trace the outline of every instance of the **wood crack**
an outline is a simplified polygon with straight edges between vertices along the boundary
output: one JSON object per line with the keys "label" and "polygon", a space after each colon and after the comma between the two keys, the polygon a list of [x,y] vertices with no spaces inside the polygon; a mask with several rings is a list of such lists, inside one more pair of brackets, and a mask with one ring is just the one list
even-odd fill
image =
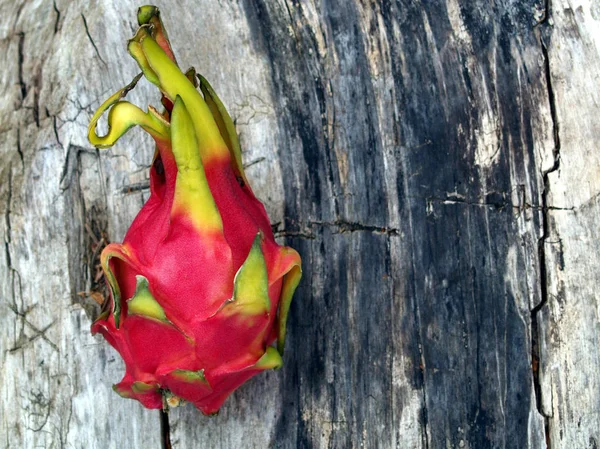
{"label": "wood crack", "polygon": [[53,3],[53,8],[56,14],[56,18],[54,28],[54,34],[57,34],[60,30],[60,22],[61,14],[56,4],[56,0],[54,0]]}
{"label": "wood crack", "polygon": [[246,169],[252,166],[264,161],[267,158],[263,157],[259,157],[259,158],[253,160],[245,164],[243,164],[243,168]]}
{"label": "wood crack", "polygon": [[20,128],[17,128],[17,133],[16,146],[17,152],[19,156],[21,164],[22,171],[24,172],[25,167],[24,166],[24,158],[22,149],[21,144]]}
{"label": "wood crack", "polygon": [[54,115],[52,116],[53,120],[53,129],[56,140],[60,148],[64,148],[59,136],[58,131],[57,123],[57,119],[56,115]]}
{"label": "wood crack", "polygon": [[24,101],[27,95],[27,86],[24,80],[23,75],[24,53],[24,44],[25,34],[26,33],[22,32],[18,34],[19,39],[18,46],[18,80],[20,88],[21,97],[21,101],[19,107],[22,107]]}
{"label": "wood crack", "polygon": [[311,221],[304,223],[294,223],[293,229],[280,229],[281,221],[271,225],[275,237],[288,237],[313,240],[317,238],[313,230],[315,228],[328,228],[332,229],[332,234],[342,234],[358,232],[364,232],[385,235],[392,237],[396,237],[400,235],[399,230],[395,228],[361,223],[357,222],[338,219],[334,221]]}
{"label": "wood crack", "polygon": [[12,164],[10,164],[8,171],[8,191],[6,208],[5,215],[5,220],[6,234],[5,241],[6,261],[8,269],[12,271],[12,262],[10,254],[10,250],[9,246],[11,242],[12,238],[11,222],[10,218],[12,198]]}
{"label": "wood crack", "polygon": [[96,151],[94,149],[90,149],[73,144],[69,144],[65,158],[65,161],[61,172],[59,184],[62,191],[63,191],[69,188],[72,181],[72,175],[76,164],[79,164],[80,153],[87,153],[92,155],[96,155]]}
{"label": "wood crack", "polygon": [[126,185],[121,188],[121,193],[126,195],[149,190],[150,188],[150,180],[145,180],[147,181],[143,181]]}
{"label": "wood crack", "polygon": [[332,227],[336,228],[333,233],[338,234],[357,232],[365,232],[379,234],[385,234],[391,236],[399,236],[399,229],[361,223],[357,222],[341,220],[337,220],[333,222],[326,222],[316,221],[308,223],[312,226]]}
{"label": "wood crack", "polygon": [[92,45],[94,49],[96,54],[102,63],[107,67],[107,65],[103,58],[102,58],[98,49],[89,31],[86,19],[83,13],[81,13],[81,15],[85,29],[86,34]]}
{"label": "wood crack", "polygon": [[[538,241],[538,254],[540,269],[540,288],[541,300],[531,311],[531,348],[532,370],[537,409],[539,414],[544,418],[544,429],[547,448],[551,449],[550,427],[550,416],[544,411],[542,401],[542,387],[540,381],[540,362],[541,358],[540,345],[540,335],[541,327],[539,314],[547,306],[549,297],[548,289],[549,277],[545,247],[550,235],[549,211],[555,209],[548,205],[548,197],[551,186],[549,174],[559,170],[561,145],[555,93],[552,82],[552,76],[548,49],[542,37],[540,37],[540,41],[544,64],[544,69],[552,127],[553,143],[553,165],[542,173],[543,181],[543,189],[541,197],[542,227],[542,235]],[[544,17],[540,24],[547,24],[551,12],[551,1],[547,0]]]}
{"label": "wood crack", "polygon": [[36,326],[28,320],[27,321],[26,315],[30,311],[22,312],[14,308],[11,304],[8,307],[33,331],[34,335],[26,339],[24,342],[22,338],[18,339],[21,340],[8,350],[8,352],[13,353],[23,349],[29,344],[32,343],[41,337],[45,341],[57,352],[59,352],[58,346],[53,342],[46,336],[46,332],[54,325],[56,321],[53,321],[49,324],[45,326],[41,329]]}
{"label": "wood crack", "polygon": [[551,211],[574,211],[576,207],[561,207],[542,205],[533,205],[528,203],[520,204],[516,204],[506,201],[473,201],[465,199],[451,197],[447,198],[427,197],[425,199],[428,205],[434,203],[438,203],[444,205],[462,204],[462,205],[478,207],[492,207],[499,210],[510,208],[517,210],[530,210],[546,212]]}

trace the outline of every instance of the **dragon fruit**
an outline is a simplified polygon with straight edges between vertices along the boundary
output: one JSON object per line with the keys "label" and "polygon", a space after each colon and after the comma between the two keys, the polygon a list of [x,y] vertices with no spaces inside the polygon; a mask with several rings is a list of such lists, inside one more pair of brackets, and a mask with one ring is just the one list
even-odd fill
{"label": "dragon fruit", "polygon": [[[276,244],[264,206],[255,197],[244,173],[239,143],[233,122],[209,83],[192,69],[184,74],[178,67],[156,6],[144,6],[138,12],[139,30],[129,42],[128,50],[143,71],[130,84],[113,95],[95,113],[89,126],[89,141],[98,148],[110,147],[131,127],[139,125],[154,138],[156,149],[150,173],[151,195],[131,225],[122,244],[110,243],[101,253],[101,263],[110,291],[99,317],[92,325],[92,332],[101,334],[122,355],[126,368],[124,378],[114,388],[121,396],[136,399],[148,408],[165,408],[188,400],[205,414],[215,414],[231,392],[257,373],[281,366],[288,314],[293,293],[301,277],[301,260],[296,250]],[[150,105],[146,113],[123,98],[143,75],[160,89],[165,110],[161,113]],[[107,134],[97,135],[97,121],[109,109]]]}

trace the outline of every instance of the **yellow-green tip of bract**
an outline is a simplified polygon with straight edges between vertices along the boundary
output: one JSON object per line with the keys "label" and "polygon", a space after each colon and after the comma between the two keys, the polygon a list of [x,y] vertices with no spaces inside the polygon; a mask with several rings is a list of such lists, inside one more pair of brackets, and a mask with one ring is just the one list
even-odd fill
{"label": "yellow-green tip of bract", "polygon": [[154,18],[159,16],[159,8],[153,5],[144,5],[139,8],[137,16],[138,22],[140,26],[148,23]]}
{"label": "yellow-green tip of bract", "polygon": [[234,123],[225,107],[208,81],[202,75],[198,74],[197,76],[200,83],[200,87],[204,95],[205,100],[212,113],[216,123],[225,142],[230,151],[233,165],[236,176],[241,177],[246,184],[248,184],[244,170],[242,161],[242,157],[240,145]]}
{"label": "yellow-green tip of bract", "polygon": [[164,310],[150,292],[148,281],[144,276],[138,275],[137,277],[137,284],[135,294],[128,302],[128,314],[140,316],[164,323],[169,323]]}
{"label": "yellow-green tip of bract", "polygon": [[260,233],[256,235],[249,253],[245,261],[238,271],[234,279],[234,288],[233,297],[224,309],[225,314],[235,313],[247,316],[264,314],[268,314],[271,306],[268,289],[268,275],[267,268],[261,245],[262,238]]}
{"label": "yellow-green tip of bract", "polygon": [[208,388],[210,388],[210,385],[206,379],[204,374],[204,370],[193,371],[177,369],[169,373],[172,377],[183,382],[189,383],[191,384],[195,383],[199,383]]}
{"label": "yellow-green tip of bract", "polygon": [[278,350],[274,348],[269,346],[266,350],[264,354],[255,365],[255,368],[264,370],[271,369],[279,369],[283,364],[283,360]]}
{"label": "yellow-green tip of bract", "polygon": [[213,232],[222,230],[222,221],[207,181],[195,132],[191,117],[181,97],[177,96],[175,100],[171,116],[172,149],[178,169],[173,208],[173,213],[180,213],[188,215],[199,232]]}

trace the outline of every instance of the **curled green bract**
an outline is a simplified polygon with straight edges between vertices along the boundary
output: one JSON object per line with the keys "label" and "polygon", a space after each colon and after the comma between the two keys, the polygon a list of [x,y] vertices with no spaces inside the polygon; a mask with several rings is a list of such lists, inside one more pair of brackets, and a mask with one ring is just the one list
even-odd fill
{"label": "curled green bract", "polygon": [[[129,102],[121,100],[126,96],[129,91],[133,89],[143,74],[140,73],[126,86],[118,91],[107,99],[98,109],[92,118],[88,130],[88,138],[93,145],[99,148],[106,148],[114,145],[117,140],[130,129],[136,125],[140,126],[157,139],[164,140],[169,140],[169,123],[151,106],[149,106],[149,112],[143,112],[141,109]],[[108,121],[108,131],[104,136],[100,136],[96,133],[98,120],[109,108]]]}

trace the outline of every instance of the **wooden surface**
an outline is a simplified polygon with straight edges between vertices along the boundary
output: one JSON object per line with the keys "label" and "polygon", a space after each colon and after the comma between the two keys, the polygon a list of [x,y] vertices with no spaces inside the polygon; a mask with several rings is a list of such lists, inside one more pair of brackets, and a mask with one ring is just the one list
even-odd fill
{"label": "wooden surface", "polygon": [[[181,66],[194,65],[214,86],[235,118],[252,187],[265,203],[278,238],[302,253],[305,274],[292,305],[284,369],[254,378],[231,396],[217,418],[207,419],[190,406],[171,411],[173,448],[472,448],[600,448],[600,322],[598,232],[600,214],[600,4],[595,0],[499,1],[199,0],[185,8],[158,1]],[[86,124],[97,105],[138,73],[124,43],[134,33],[137,4],[130,1],[0,1],[0,93],[0,213],[4,254],[0,259],[0,448],[160,448],[159,415],[113,393],[110,386],[121,379],[124,364],[104,340],[89,334],[90,320],[99,312],[89,293],[97,284],[94,252],[100,239],[119,241],[149,193],[147,174],[154,148],[141,132],[133,131],[113,149],[97,151],[86,141]],[[159,103],[155,91],[146,82],[130,95],[138,104]]]}

